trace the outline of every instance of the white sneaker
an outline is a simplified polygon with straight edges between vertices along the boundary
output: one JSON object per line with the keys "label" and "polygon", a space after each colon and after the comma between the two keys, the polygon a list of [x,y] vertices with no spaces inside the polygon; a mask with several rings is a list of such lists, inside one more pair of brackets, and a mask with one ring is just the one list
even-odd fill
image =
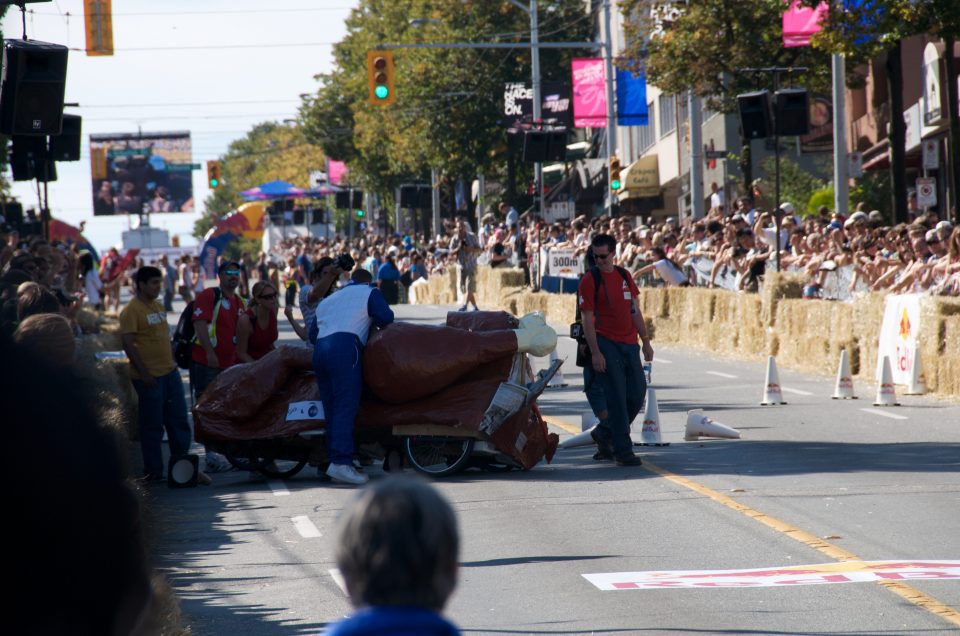
{"label": "white sneaker", "polygon": [[326,471],[326,475],[336,482],[354,485],[361,485],[366,484],[369,480],[368,476],[357,471],[352,465],[330,464]]}

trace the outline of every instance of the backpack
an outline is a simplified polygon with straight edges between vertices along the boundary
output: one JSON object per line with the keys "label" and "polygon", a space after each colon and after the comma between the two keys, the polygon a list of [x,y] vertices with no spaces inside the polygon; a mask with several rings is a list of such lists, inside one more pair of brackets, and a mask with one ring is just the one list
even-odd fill
{"label": "backpack", "polygon": [[[581,367],[588,367],[591,363],[591,353],[583,331],[579,303],[579,297],[577,300],[575,318],[575,322],[571,327],[571,336],[575,338],[577,345],[576,366]],[[594,308],[597,306],[602,278],[598,267],[592,267],[589,271],[593,278],[595,287]],[[630,273],[624,268],[619,266],[615,266],[615,270],[619,273],[624,280],[629,285]]]}
{"label": "backpack", "polygon": [[[192,317],[196,300],[191,300],[186,306],[180,316],[178,323],[171,340],[174,360],[180,369],[189,369],[192,356],[192,349],[196,340],[196,335]],[[215,308],[219,305],[221,293],[220,288],[214,288],[215,300]]]}

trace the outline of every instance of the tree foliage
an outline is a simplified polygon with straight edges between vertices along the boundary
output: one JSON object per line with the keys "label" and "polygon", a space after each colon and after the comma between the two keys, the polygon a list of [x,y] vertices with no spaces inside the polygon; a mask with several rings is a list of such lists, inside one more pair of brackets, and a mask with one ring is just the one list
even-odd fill
{"label": "tree foliage", "polygon": [[243,203],[240,192],[270,181],[281,180],[302,188],[309,187],[309,172],[325,168],[325,155],[320,147],[307,141],[304,131],[300,126],[271,122],[264,122],[254,127],[246,136],[231,143],[222,159],[224,184],[212,192],[205,202],[206,214],[195,223],[193,235],[200,239],[214,225],[219,217],[235,209]]}
{"label": "tree foliage", "polygon": [[781,0],[713,0],[688,3],[660,37],[650,37],[655,25],[650,11],[664,3],[660,0],[622,0],[620,4],[624,17],[627,46],[618,62],[619,66],[645,72],[648,82],[671,95],[691,90],[708,99],[712,108],[725,111],[733,110],[735,94],[772,87],[772,78],[768,75],[741,72],[744,68],[783,67],[806,67],[809,71],[795,73],[783,78],[788,85],[804,86],[815,92],[830,92],[830,56],[811,47],[787,48],[782,47],[781,17],[786,4]]}
{"label": "tree foliage", "polygon": [[[362,0],[347,20],[347,36],[334,46],[335,71],[317,76],[320,86],[315,94],[304,100],[300,115],[308,139],[324,148],[330,157],[348,162],[354,183],[387,194],[399,183],[428,176],[432,167],[451,178],[471,178],[480,172],[491,174],[503,157],[505,133],[501,120],[504,83],[530,81],[530,49],[398,49],[394,51],[396,103],[386,108],[368,103],[366,53],[384,44],[529,41],[529,15],[505,0]],[[586,40],[592,24],[581,0],[559,0],[540,15],[541,40]],[[569,79],[569,60],[585,51],[544,49],[539,53],[543,79]]]}

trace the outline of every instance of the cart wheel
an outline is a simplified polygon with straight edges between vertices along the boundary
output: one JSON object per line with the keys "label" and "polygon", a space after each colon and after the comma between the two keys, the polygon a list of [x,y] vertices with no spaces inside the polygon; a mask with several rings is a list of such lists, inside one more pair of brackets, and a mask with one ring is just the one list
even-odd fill
{"label": "cart wheel", "polygon": [[294,460],[277,459],[270,461],[263,461],[258,470],[267,477],[278,479],[287,479],[292,477],[301,471],[307,464],[307,460]]}
{"label": "cart wheel", "polygon": [[426,436],[411,436],[404,439],[403,446],[407,459],[412,467],[419,472],[435,477],[452,475],[464,469],[469,462],[474,443],[472,438],[457,438]]}
{"label": "cart wheel", "polygon": [[224,454],[229,463],[236,469],[242,471],[249,471],[253,472],[261,470],[265,459],[257,457],[252,458],[248,457],[241,457],[228,454]]}

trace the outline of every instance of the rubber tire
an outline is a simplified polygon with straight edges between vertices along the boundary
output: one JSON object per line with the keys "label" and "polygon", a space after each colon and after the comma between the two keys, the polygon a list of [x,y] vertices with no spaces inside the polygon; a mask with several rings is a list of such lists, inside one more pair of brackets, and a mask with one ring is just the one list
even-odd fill
{"label": "rubber tire", "polygon": [[299,473],[307,464],[306,460],[299,461],[290,468],[286,470],[275,471],[269,468],[271,461],[265,460],[258,470],[263,474],[268,477],[276,479],[287,479],[292,477]]}
{"label": "rubber tire", "polygon": [[246,471],[255,472],[260,471],[265,461],[265,458],[258,458],[254,459],[243,457],[239,457],[228,454],[224,454],[229,463],[236,469],[240,471]]}
{"label": "rubber tire", "polygon": [[[428,436],[411,436],[403,439],[403,449],[409,465],[422,474],[434,477],[442,477],[452,475],[461,471],[469,465],[474,444],[474,440],[470,438],[448,438]],[[421,466],[414,454],[420,440],[424,440],[436,442],[441,440],[445,443],[460,443],[460,452],[452,460],[448,457],[444,468],[437,470],[431,470]]]}

